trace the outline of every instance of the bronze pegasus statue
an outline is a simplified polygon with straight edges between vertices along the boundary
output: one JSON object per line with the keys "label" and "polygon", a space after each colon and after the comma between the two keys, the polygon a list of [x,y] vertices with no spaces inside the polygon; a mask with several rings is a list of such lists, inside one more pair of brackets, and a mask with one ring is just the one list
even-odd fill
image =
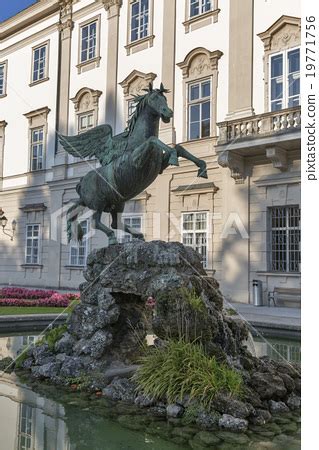
{"label": "bronze pegasus statue", "polygon": [[[145,95],[135,96],[136,109],[124,132],[114,136],[110,125],[104,124],[76,136],[59,136],[60,143],[69,154],[79,158],[96,157],[99,161],[102,167],[89,171],[75,187],[80,199],[67,210],[67,227],[68,241],[72,240],[74,224],[76,228],[78,241],[82,239],[83,233],[77,219],[83,208],[88,208],[94,211],[93,220],[93,226],[106,234],[110,244],[118,243],[114,231],[120,229],[131,234],[134,238],[144,239],[143,234],[131,228],[122,222],[121,217],[126,202],[142,192],[170,165],[179,166],[178,157],[182,157],[195,163],[199,168],[198,173],[199,177],[207,178],[206,163],[193,155],[179,144],[171,147],[163,143],[158,137],[160,118],[165,123],[169,123],[174,113],[168,106],[165,93],[169,92],[161,82],[160,89],[154,89],[150,83]],[[112,218],[111,229],[101,222],[101,217],[103,212],[111,213]]]}

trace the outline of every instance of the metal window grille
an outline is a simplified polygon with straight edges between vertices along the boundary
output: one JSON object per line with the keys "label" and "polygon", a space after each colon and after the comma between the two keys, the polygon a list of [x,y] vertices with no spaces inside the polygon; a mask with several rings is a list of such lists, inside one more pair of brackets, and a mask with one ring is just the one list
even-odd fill
{"label": "metal window grille", "polygon": [[43,127],[31,130],[31,171],[34,171],[43,169],[43,159],[44,137],[44,131]]}
{"label": "metal window grille", "polygon": [[190,140],[197,139],[210,136],[211,132],[211,80],[207,79],[197,83],[193,83],[188,86],[188,136]]}
{"label": "metal window grille", "polygon": [[46,63],[47,45],[44,45],[33,50],[33,65],[32,80],[33,82],[41,80],[45,78],[46,74]]}
{"label": "metal window grille", "polygon": [[82,228],[83,232],[83,236],[82,241],[78,242],[75,243],[71,242],[70,247],[70,265],[75,266],[84,266],[86,262],[88,251],[88,240],[89,224],[89,220],[83,220],[80,224]]}
{"label": "metal window grille", "polygon": [[289,362],[301,363],[301,357],[300,346],[291,344],[281,343],[275,343],[270,346],[269,347],[269,352],[268,356],[273,359],[275,360],[279,360],[283,359],[278,355],[280,355],[286,360]]}
{"label": "metal window grille", "polygon": [[96,54],[97,31],[97,23],[96,21],[81,27],[81,63],[89,60],[95,58]]}
{"label": "metal window grille", "polygon": [[190,0],[190,17],[194,17],[194,16],[202,14],[211,10],[212,8],[212,0]]}
{"label": "metal window grille", "polygon": [[28,224],[26,228],[26,245],[25,260],[26,264],[39,264],[40,250],[40,224]]}
{"label": "metal window grille", "polygon": [[277,272],[300,272],[300,263],[301,259],[300,244],[300,210],[299,206],[288,206],[286,207],[274,207],[270,208],[270,270]]}
{"label": "metal window grille", "polygon": [[131,42],[133,42],[148,36],[149,32],[149,0],[137,0],[131,4]]}
{"label": "metal window grille", "polygon": [[189,213],[183,213],[182,218],[182,241],[184,245],[189,246],[196,250],[200,254],[202,258],[203,266],[207,268],[207,249],[208,233],[207,212],[193,212]]}
{"label": "metal window grille", "polygon": [[4,95],[5,93],[5,64],[0,64],[0,95]]}

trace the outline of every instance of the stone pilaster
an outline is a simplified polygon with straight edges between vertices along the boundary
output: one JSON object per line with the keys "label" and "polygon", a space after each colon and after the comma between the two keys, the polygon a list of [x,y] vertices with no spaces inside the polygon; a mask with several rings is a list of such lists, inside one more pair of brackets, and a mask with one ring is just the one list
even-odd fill
{"label": "stone pilaster", "polygon": [[[69,115],[70,79],[71,49],[72,32],[74,25],[72,17],[73,0],[59,0],[60,10],[59,39],[58,79],[59,79],[58,85],[57,118],[57,132],[60,134],[68,134]],[[66,172],[67,154],[58,143],[54,171],[54,178],[57,179],[65,178]]]}
{"label": "stone pilaster", "polygon": [[[175,52],[176,30],[176,0],[164,0],[164,9],[163,14],[164,18],[163,23],[163,32],[162,55],[162,69],[161,80],[166,88],[170,90],[170,92],[166,94],[169,106],[174,109],[175,66]],[[160,132],[160,139],[167,144],[172,144],[176,143],[176,136],[174,124],[174,119],[172,119],[170,123],[167,124],[161,123]]]}
{"label": "stone pilaster", "polygon": [[120,9],[122,5],[122,0],[103,0],[105,8],[108,13],[108,27],[107,50],[107,64],[106,87],[106,122],[112,126],[114,134],[116,133],[116,113],[118,81],[118,56],[119,34],[119,25]]}
{"label": "stone pilaster", "polygon": [[252,94],[253,90],[253,26],[254,22],[253,17],[253,0],[231,0],[230,5],[230,16],[229,55],[229,90],[228,113],[227,118],[233,118],[254,115]]}

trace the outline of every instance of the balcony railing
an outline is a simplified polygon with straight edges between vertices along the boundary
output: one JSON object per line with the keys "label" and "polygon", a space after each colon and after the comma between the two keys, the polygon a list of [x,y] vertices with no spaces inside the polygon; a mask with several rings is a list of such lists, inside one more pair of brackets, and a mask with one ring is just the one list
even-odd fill
{"label": "balcony railing", "polygon": [[290,130],[300,128],[301,122],[301,110],[300,106],[289,108],[277,111],[252,116],[218,123],[219,131],[219,135],[218,144],[225,144],[235,139],[245,138],[249,137],[253,138]]}

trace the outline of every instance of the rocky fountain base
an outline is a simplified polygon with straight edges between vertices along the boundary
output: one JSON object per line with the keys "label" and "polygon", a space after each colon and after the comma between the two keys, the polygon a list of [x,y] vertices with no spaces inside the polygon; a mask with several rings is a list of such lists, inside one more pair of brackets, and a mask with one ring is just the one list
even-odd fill
{"label": "rocky fountain base", "polygon": [[[252,356],[245,346],[248,331],[244,323],[224,314],[222,296],[214,279],[208,276],[202,267],[199,256],[195,251],[178,243],[132,241],[126,244],[116,245],[94,251],[89,255],[84,276],[87,281],[80,286],[81,302],[74,310],[69,319],[66,332],[55,342],[54,348],[45,342],[29,350],[27,359],[23,360],[22,367],[31,371],[32,377],[48,380],[57,384],[75,384],[86,378],[88,389],[99,391],[110,400],[134,403],[142,408],[148,408],[148,413],[173,418],[181,418],[192,404],[187,397],[169,405],[164,398],[157,402],[137,390],[135,384],[130,378],[136,367],[143,343],[152,323],[152,331],[158,338],[155,345],[164,345],[168,335],[172,340],[186,334],[189,342],[200,337],[206,353],[241,374],[243,381],[242,395],[236,399],[221,392],[217,394],[209,410],[197,408],[194,420],[199,427],[205,429],[221,428],[232,431],[245,431],[249,424],[258,425],[264,424],[271,419],[272,414],[300,408],[300,372],[298,367],[290,364]],[[156,300],[156,311],[149,312],[144,305],[149,297]],[[187,292],[194,292],[201,302],[200,308],[187,299]]]}

